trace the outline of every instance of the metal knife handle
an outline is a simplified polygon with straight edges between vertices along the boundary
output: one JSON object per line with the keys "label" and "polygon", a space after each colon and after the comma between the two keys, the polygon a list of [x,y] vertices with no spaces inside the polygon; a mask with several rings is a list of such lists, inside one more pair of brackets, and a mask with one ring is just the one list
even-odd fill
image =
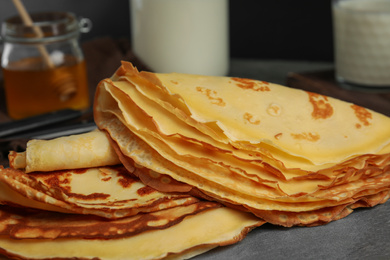
{"label": "metal knife handle", "polygon": [[83,114],[83,111],[69,109],[61,110],[45,114],[40,115],[18,120],[8,122],[0,124],[0,137],[4,137],[13,134],[19,133],[28,130],[61,122],[65,121],[79,117]]}

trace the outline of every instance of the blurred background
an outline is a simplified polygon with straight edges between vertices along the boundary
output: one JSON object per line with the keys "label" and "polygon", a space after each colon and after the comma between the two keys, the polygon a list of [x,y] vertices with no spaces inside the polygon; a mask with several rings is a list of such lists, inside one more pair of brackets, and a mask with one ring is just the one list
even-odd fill
{"label": "blurred background", "polygon": [[[230,28],[230,58],[262,59],[304,60],[309,61],[333,61],[333,46],[331,12],[331,0],[314,1],[310,0],[297,0],[293,1],[281,0],[264,1],[252,0],[239,1],[235,0],[229,0]],[[48,11],[58,10],[72,12],[79,16],[86,17],[92,20],[93,24],[92,30],[80,38],[82,42],[102,37],[111,37],[115,39],[130,39],[130,23],[129,0],[33,0],[22,1],[29,12]],[[0,21],[17,14],[11,0],[0,0]]]}

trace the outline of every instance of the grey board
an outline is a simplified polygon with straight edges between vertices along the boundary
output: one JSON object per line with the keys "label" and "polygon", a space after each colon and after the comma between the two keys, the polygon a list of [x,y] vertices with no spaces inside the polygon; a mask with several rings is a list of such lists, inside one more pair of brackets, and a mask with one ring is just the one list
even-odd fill
{"label": "grey board", "polygon": [[237,260],[280,260],[287,259],[292,260],[319,259],[377,259],[381,260],[390,259],[390,202],[371,208],[357,209],[345,218],[325,225],[314,227],[296,227],[288,228],[266,224],[253,230],[240,242],[233,245],[222,247],[212,250],[194,258],[194,260],[228,260],[232,259]]}

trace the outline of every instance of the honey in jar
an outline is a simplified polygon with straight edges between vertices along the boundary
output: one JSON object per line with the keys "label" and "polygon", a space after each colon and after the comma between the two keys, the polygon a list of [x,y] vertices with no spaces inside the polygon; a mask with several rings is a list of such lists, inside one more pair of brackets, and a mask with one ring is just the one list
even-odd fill
{"label": "honey in jar", "polygon": [[86,66],[81,49],[78,44],[78,37],[80,30],[80,25],[72,14],[59,12],[55,13],[46,13],[32,14],[34,25],[40,28],[44,35],[39,36],[35,35],[31,27],[25,26],[18,17],[9,18],[3,26],[3,32],[4,46],[2,58],[2,67],[4,79],[4,87],[8,113],[11,118],[18,119],[62,109],[70,108],[75,109],[84,109],[90,106]]}

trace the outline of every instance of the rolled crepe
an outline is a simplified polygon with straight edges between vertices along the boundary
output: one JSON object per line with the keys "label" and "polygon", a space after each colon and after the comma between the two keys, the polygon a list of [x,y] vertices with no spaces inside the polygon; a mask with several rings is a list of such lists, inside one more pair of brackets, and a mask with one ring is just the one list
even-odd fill
{"label": "rolled crepe", "polygon": [[11,152],[9,156],[10,166],[16,169],[24,169],[27,173],[35,171],[52,171],[66,169],[73,169],[95,167],[119,164],[120,162],[116,154],[110,145],[108,140],[103,132],[99,131],[94,131],[83,134],[67,136],[49,140],[36,140],[36,139],[28,141],[26,151],[21,153]]}
{"label": "rolled crepe", "polygon": [[390,187],[389,165],[390,157],[390,118],[370,110],[332,98],[261,81],[238,78],[204,76],[172,73],[166,74],[139,72],[129,63],[124,62],[111,79],[102,80],[97,89],[94,107],[95,121],[99,128],[108,133],[122,163],[131,169],[135,163],[151,171],[133,172],[145,183],[161,191],[188,192],[202,197],[215,199],[227,205],[241,207],[270,222],[287,226],[296,225],[318,225],[346,216],[356,207],[375,205],[387,201]]}

